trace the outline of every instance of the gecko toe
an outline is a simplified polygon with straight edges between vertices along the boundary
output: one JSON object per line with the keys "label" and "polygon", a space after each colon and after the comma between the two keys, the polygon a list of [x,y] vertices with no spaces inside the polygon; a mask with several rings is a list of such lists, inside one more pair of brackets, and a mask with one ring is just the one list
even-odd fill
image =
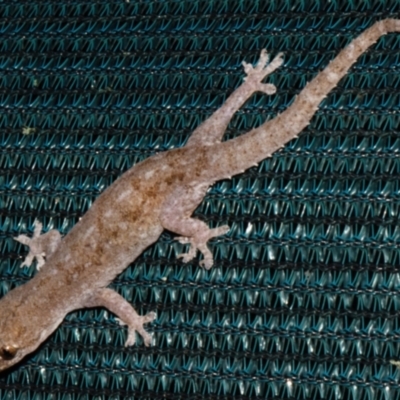
{"label": "gecko toe", "polygon": [[146,314],[145,314],[143,318],[143,323],[149,323],[156,319],[156,313],[154,312],[150,312]]}
{"label": "gecko toe", "polygon": [[199,262],[200,266],[207,270],[211,269],[213,265],[213,259],[204,259]]}
{"label": "gecko toe", "polygon": [[229,232],[230,228],[230,226],[228,225],[224,225],[218,228],[216,228],[216,233],[218,233],[214,236],[221,236]]}
{"label": "gecko toe", "polygon": [[156,317],[156,312],[150,312],[142,316],[138,317],[136,321],[129,326],[128,333],[128,337],[125,343],[125,347],[134,345],[136,342],[136,331],[142,338],[145,346],[149,346],[152,340],[152,336],[146,331],[143,325],[152,322]]}
{"label": "gecko toe", "polygon": [[260,91],[268,95],[270,95],[275,94],[277,90],[275,85],[271,84],[260,84],[260,88],[259,86]]}
{"label": "gecko toe", "polygon": [[178,259],[182,259],[183,262],[186,263],[190,262],[194,257],[194,254],[186,253],[182,253],[177,256]]}
{"label": "gecko toe", "polygon": [[189,238],[183,238],[188,240],[186,242],[180,241],[180,243],[185,244],[190,243],[190,248],[188,252],[186,253],[182,253],[177,256],[178,259],[183,259],[181,260],[185,263],[191,262],[189,261],[193,260],[197,253],[197,247],[193,241]]}
{"label": "gecko toe", "polygon": [[45,265],[46,261],[46,257],[53,253],[57,248],[61,240],[61,234],[57,230],[53,229],[45,233],[41,234],[43,226],[38,220],[35,220],[34,225],[34,229],[33,236],[29,237],[25,235],[20,235],[13,239],[29,247],[29,252],[21,266],[30,266],[36,258],[37,263],[36,267],[38,271]]}
{"label": "gecko toe", "polygon": [[[260,54],[259,60],[254,68],[252,64],[245,63],[247,62],[242,62],[246,75],[245,82],[249,81],[249,78],[254,83],[258,83],[260,84],[262,80],[273,72],[283,64],[283,54],[279,53],[272,61],[269,60],[269,56],[267,52],[263,49]],[[267,94],[272,94],[276,92],[274,91],[271,93],[271,89],[265,90],[261,85],[259,90]]]}
{"label": "gecko toe", "polygon": [[152,337],[148,332],[144,331],[141,334],[141,335],[143,339],[144,345],[147,347],[151,345]]}
{"label": "gecko toe", "polygon": [[181,242],[179,243],[185,244],[190,243],[190,248],[188,252],[180,254],[176,257],[182,259],[184,263],[191,261],[196,255],[198,250],[203,254],[204,258],[199,264],[202,268],[209,269],[213,266],[213,258],[211,253],[207,246],[207,241],[213,238],[224,235],[231,229],[228,225],[223,225],[216,228],[206,230],[193,237],[181,237],[175,238]]}
{"label": "gecko toe", "polygon": [[135,332],[131,333],[133,334],[129,334],[127,340],[126,339],[124,346],[125,344],[125,347],[133,346],[135,344],[136,340],[135,336]]}

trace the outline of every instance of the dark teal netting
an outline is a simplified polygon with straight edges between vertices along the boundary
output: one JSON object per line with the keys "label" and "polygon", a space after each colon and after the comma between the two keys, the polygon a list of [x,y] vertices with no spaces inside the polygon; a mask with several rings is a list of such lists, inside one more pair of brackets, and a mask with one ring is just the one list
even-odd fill
{"label": "dark teal netting", "polygon": [[[157,311],[157,320],[147,328],[153,335],[153,346],[146,349],[140,339],[135,347],[124,348],[126,330],[104,309],[81,310],[68,316],[60,328],[32,355],[10,371],[0,375],[0,399],[267,399],[400,400],[400,369],[389,363],[400,359],[400,135],[400,34],[391,34],[383,38],[361,58],[326,100],[302,135],[255,168],[213,187],[195,214],[213,227],[228,223],[232,231],[210,243],[216,262],[212,271],[201,270],[198,258],[186,266],[176,258],[183,248],[168,231],[115,281],[112,286],[141,312]],[[90,206],[96,197],[130,166],[159,151],[182,146],[192,131],[226,99],[244,76],[240,61],[255,62],[261,49],[285,53],[285,64],[267,80],[278,87],[276,96],[255,95],[232,120],[226,138],[244,133],[287,107],[302,87],[352,39],[379,18],[400,17],[400,1],[211,0],[133,1],[30,0],[0,2],[0,106],[1,296],[32,278],[34,268],[18,268],[28,249],[12,239],[20,233],[32,233],[35,218],[43,221],[45,229],[57,228],[65,235]]]}

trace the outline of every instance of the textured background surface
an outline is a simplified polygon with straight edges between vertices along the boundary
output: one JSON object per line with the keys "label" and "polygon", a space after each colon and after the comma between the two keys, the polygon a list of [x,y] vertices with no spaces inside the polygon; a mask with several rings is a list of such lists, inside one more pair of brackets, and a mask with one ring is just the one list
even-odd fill
{"label": "textured background surface", "polygon": [[[211,271],[200,270],[197,259],[185,266],[175,257],[182,249],[168,231],[114,282],[113,287],[143,313],[155,309],[159,318],[148,328],[153,334],[153,347],[122,347],[127,333],[110,314],[101,309],[74,312],[40,349],[11,371],[0,375],[0,399],[97,399],[102,398],[225,399],[400,399],[400,371],[388,361],[400,359],[400,248],[399,139],[400,33],[383,37],[357,64],[327,99],[302,135],[262,164],[229,181],[216,183],[195,214],[212,225],[231,224],[231,233],[210,243],[217,263]],[[278,93],[270,97],[258,94],[232,119],[226,138],[242,134],[285,108],[304,85],[334,57],[343,46],[374,21],[387,17],[400,17],[400,1],[205,0],[201,1],[0,1],[0,167],[1,241],[0,296],[31,278],[35,270],[18,268],[27,250],[11,238],[19,233],[32,232],[34,218],[42,220],[46,229],[57,228],[65,235],[104,188],[132,165],[159,151],[181,146],[195,127],[218,107],[244,77],[240,61],[255,62],[262,47],[274,55],[283,50],[286,63],[267,80],[277,85]]]}

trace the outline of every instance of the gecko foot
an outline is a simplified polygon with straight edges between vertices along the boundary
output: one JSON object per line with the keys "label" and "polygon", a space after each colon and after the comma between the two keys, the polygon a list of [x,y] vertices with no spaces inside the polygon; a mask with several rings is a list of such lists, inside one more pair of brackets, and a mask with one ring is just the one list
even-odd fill
{"label": "gecko foot", "polygon": [[243,61],[242,64],[244,68],[246,75],[244,79],[247,83],[252,83],[257,85],[257,90],[265,93],[270,95],[275,93],[276,89],[275,85],[271,84],[265,84],[261,82],[266,76],[270,74],[283,64],[283,54],[279,53],[270,63],[269,60],[269,55],[264,48],[261,52],[260,57],[255,67],[251,64],[247,63]]}
{"label": "gecko foot", "polygon": [[182,258],[184,263],[191,261],[196,255],[198,250],[202,253],[204,258],[200,261],[200,265],[206,269],[210,269],[213,265],[213,257],[211,251],[207,248],[207,243],[211,238],[223,235],[227,233],[230,228],[228,225],[225,225],[220,227],[201,232],[197,235],[192,237],[176,237],[175,239],[184,244],[190,244],[190,248],[188,252],[183,254],[178,255],[178,258]]}
{"label": "gecko foot", "polygon": [[[131,322],[128,326],[128,337],[125,343],[126,347],[134,345],[136,341],[136,332],[142,336],[145,346],[150,346],[152,337],[144,328],[143,325],[152,322],[156,317],[156,312],[151,312],[141,316],[137,316],[134,321]],[[118,318],[116,319],[120,325],[127,325],[125,322]]]}
{"label": "gecko foot", "polygon": [[29,246],[29,252],[25,259],[20,267],[29,266],[33,263],[34,259],[38,260],[37,261],[37,270],[40,270],[45,263],[45,257],[51,255],[55,251],[59,244],[61,240],[61,234],[57,230],[53,229],[42,235],[41,233],[43,225],[37,220],[35,220],[34,225],[34,231],[32,239],[25,235],[20,235],[13,239],[25,245]]}
{"label": "gecko foot", "polygon": [[151,312],[143,316],[140,316],[128,301],[112,289],[104,288],[100,289],[95,289],[85,300],[83,304],[86,307],[104,307],[113,313],[118,317],[117,320],[120,325],[128,325],[128,337],[125,343],[125,346],[131,346],[135,344],[136,338],[136,332],[141,335],[146,346],[150,345],[151,341],[151,337],[149,333],[147,333],[143,326],[145,324],[153,321],[156,317],[155,312]]}

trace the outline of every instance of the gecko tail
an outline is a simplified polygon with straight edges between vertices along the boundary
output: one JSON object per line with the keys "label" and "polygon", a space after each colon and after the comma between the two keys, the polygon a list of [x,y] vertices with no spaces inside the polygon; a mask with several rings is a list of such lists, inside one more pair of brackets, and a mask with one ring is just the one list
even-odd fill
{"label": "gecko tail", "polygon": [[386,19],[375,23],[353,40],[329,63],[327,67],[308,83],[286,110],[273,119],[266,122],[257,128],[245,134],[215,146],[213,153],[215,164],[219,166],[222,175],[224,171],[230,171],[232,175],[240,173],[270,156],[287,142],[297,137],[302,130],[306,127],[317,110],[321,102],[338,83],[360,56],[382,36],[391,32],[400,32],[400,19]]}

